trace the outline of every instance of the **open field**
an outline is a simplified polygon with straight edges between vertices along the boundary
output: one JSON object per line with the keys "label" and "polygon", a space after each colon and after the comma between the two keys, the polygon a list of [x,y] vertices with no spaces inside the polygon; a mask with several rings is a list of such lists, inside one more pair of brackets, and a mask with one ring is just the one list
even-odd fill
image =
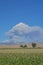
{"label": "open field", "polygon": [[43,65],[43,49],[34,49],[22,48],[14,48],[16,49],[12,48],[8,49],[10,48],[1,48],[0,51],[0,65]]}
{"label": "open field", "polygon": [[2,54],[1,52],[0,57],[0,65],[43,65],[43,54],[28,54],[16,53],[4,53]]}
{"label": "open field", "polygon": [[11,49],[7,48],[9,49],[5,48],[1,48],[0,51],[0,53],[24,53],[28,54],[33,53],[37,53],[37,54],[39,53],[43,53],[43,49],[37,49],[35,48],[36,49],[31,48],[33,49],[29,48],[31,49],[25,48],[9,48]]}
{"label": "open field", "polygon": [[26,48],[21,48],[20,45],[16,45],[4,46],[0,45],[0,65],[43,65],[43,45],[40,45],[40,44],[35,47],[37,48],[32,48],[31,44],[30,44],[26,46],[28,47]]}

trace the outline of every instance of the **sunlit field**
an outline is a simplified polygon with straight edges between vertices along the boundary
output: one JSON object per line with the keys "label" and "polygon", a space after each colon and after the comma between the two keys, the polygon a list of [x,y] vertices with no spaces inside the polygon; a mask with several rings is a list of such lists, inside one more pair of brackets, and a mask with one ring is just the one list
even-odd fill
{"label": "sunlit field", "polygon": [[6,49],[1,48],[0,51],[0,65],[43,65],[43,49],[29,49],[23,48],[19,49],[21,48],[17,49],[10,49],[4,48]]}

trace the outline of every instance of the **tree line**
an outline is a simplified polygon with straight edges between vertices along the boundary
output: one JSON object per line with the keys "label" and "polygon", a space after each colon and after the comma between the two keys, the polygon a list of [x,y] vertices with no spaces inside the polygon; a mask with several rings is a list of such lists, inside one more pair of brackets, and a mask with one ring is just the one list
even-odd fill
{"label": "tree line", "polygon": [[[26,43],[25,45],[21,45],[19,46],[23,48],[27,48],[27,47]],[[36,43],[33,43],[31,44],[34,49],[36,47]]]}

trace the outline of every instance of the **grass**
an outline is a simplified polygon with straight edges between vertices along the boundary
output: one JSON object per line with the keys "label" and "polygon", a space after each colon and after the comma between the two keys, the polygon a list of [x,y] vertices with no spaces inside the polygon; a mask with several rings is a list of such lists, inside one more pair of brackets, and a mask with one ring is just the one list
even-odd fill
{"label": "grass", "polygon": [[41,53],[43,53],[43,49],[40,49],[32,48],[33,49],[29,48],[31,49],[25,48],[20,48],[16,49],[18,48],[14,49],[14,48],[11,49],[7,48],[9,49],[5,48],[1,48],[0,51],[0,53],[27,53],[25,54],[29,53],[27,54],[32,53],[38,53],[36,54]]}
{"label": "grass", "polygon": [[0,65],[43,65],[43,49],[0,49]]}

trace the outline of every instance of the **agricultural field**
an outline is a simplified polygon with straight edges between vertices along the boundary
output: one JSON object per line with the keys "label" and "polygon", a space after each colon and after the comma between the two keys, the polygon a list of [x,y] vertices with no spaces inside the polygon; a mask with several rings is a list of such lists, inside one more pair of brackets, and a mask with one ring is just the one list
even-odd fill
{"label": "agricultural field", "polygon": [[9,49],[5,48],[1,48],[0,51],[0,65],[43,65],[43,49],[31,49],[23,48],[19,49],[21,48],[17,49],[10,49],[12,48]]}

